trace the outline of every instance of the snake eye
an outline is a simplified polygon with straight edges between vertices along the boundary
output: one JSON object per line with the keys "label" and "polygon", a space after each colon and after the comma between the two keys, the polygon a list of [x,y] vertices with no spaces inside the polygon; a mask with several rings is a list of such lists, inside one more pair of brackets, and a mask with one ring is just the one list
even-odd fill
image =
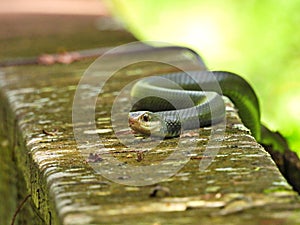
{"label": "snake eye", "polygon": [[148,114],[144,114],[142,117],[142,119],[144,122],[148,122],[150,120],[150,116]]}

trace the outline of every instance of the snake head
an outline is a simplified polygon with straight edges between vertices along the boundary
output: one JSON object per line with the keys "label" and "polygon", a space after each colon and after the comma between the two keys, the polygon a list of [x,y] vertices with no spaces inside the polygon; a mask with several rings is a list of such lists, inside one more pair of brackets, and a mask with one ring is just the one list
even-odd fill
{"label": "snake head", "polygon": [[164,125],[163,119],[157,114],[154,113],[149,111],[139,111],[137,112],[130,112],[129,115],[129,125],[132,130],[140,134],[148,136],[152,135],[155,136],[164,136],[164,133],[162,132]]}

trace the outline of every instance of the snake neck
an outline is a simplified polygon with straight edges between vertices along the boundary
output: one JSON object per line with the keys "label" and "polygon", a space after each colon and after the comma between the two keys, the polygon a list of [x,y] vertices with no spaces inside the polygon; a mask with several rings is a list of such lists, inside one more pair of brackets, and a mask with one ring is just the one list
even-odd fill
{"label": "snake neck", "polygon": [[162,121],[162,125],[160,131],[161,135],[166,138],[170,138],[177,137],[181,134],[182,130],[182,124],[180,119],[177,113],[174,115],[162,115],[162,113],[156,113],[161,115],[160,116]]}

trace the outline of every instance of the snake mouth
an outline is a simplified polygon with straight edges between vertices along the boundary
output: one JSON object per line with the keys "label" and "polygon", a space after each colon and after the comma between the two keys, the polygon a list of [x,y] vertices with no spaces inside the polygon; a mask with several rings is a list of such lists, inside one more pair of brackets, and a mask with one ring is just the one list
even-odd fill
{"label": "snake mouth", "polygon": [[136,133],[137,133],[138,128],[139,130],[139,125],[137,120],[135,118],[129,117],[128,121],[129,125],[129,126],[135,134]]}
{"label": "snake mouth", "polygon": [[128,121],[129,127],[131,128],[133,133],[135,134],[139,134],[148,135],[148,137],[151,133],[150,130],[149,130],[144,127],[143,126],[142,122],[140,121],[140,117],[142,112],[131,112],[130,114],[129,112]]}
{"label": "snake mouth", "polygon": [[146,136],[161,136],[161,132],[162,124],[161,120],[158,116],[153,113],[146,111],[141,111],[137,112],[131,112],[129,113],[128,122],[130,128],[136,133]]}

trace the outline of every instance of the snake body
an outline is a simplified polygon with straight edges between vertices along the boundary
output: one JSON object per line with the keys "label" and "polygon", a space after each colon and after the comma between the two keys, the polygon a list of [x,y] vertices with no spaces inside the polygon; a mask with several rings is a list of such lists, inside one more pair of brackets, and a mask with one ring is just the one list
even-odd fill
{"label": "snake body", "polygon": [[[182,130],[195,128],[212,124],[224,119],[225,111],[224,103],[220,95],[224,95],[231,99],[238,111],[240,117],[245,126],[249,128],[253,136],[272,156],[280,170],[293,187],[293,188],[299,192],[299,185],[294,178],[297,170],[294,165],[295,155],[290,149],[286,140],[279,132],[273,132],[263,125],[260,120],[260,111],[258,99],[252,87],[241,77],[233,73],[220,71],[211,72],[207,71],[193,71],[188,73],[180,72],[144,78],[138,81],[132,88],[131,94],[134,104],[132,108],[133,112],[129,113],[129,125],[135,131],[143,135],[158,135],[167,138],[175,137],[180,135]],[[162,78],[171,82],[163,82]],[[288,160],[287,157],[291,157],[293,161]],[[175,85],[169,85],[173,82]]]}
{"label": "snake body", "polygon": [[191,129],[216,123],[224,119],[225,111],[224,102],[221,95],[227,96],[234,103],[243,122],[251,131],[253,136],[259,141],[261,137],[260,115],[259,104],[256,95],[251,86],[241,77],[233,73],[221,71],[191,71],[189,72],[178,72],[150,77],[143,78],[134,85],[131,92],[131,96],[134,104],[132,111],[129,115],[129,124],[132,129],[140,133],[147,135],[155,135],[167,137],[175,137],[180,135],[181,131]]}

